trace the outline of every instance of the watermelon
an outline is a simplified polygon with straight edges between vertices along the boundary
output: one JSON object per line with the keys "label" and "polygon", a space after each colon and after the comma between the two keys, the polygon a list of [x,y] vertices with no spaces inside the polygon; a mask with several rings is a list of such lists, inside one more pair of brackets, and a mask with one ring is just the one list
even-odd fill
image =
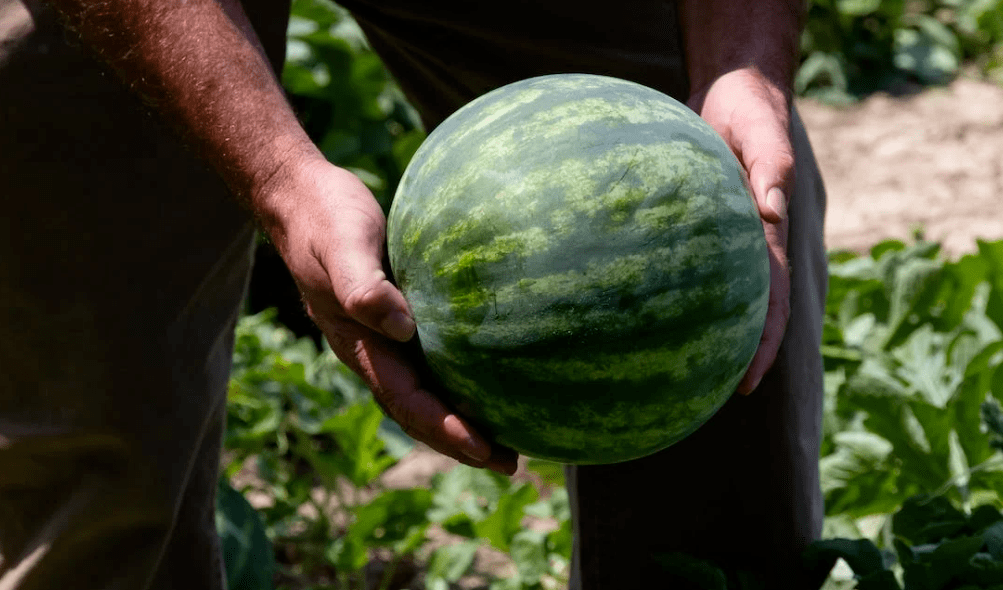
{"label": "watermelon", "polygon": [[763,330],[768,298],[769,266],[763,228],[737,160],[720,137],[686,106],[655,90],[628,81],[596,75],[562,74],[527,79],[493,90],[461,108],[430,133],[405,170],[388,215],[388,249],[393,275],[413,311],[419,342],[445,401],[494,441],[529,456],[573,464],[612,463],[646,456],[683,439],[711,417],[730,397],[756,351]]}

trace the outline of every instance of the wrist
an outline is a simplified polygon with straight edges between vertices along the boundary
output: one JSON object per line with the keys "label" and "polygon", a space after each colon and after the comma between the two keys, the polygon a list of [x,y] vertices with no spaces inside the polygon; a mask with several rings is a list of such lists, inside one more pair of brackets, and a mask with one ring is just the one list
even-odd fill
{"label": "wrist", "polygon": [[250,200],[250,205],[261,227],[269,236],[280,252],[284,251],[288,237],[307,226],[328,223],[348,207],[363,210],[380,209],[368,188],[356,175],[327,161],[319,151],[311,145],[290,150],[282,162],[253,193]]}
{"label": "wrist", "polygon": [[711,79],[704,86],[691,88],[691,93],[687,101],[688,106],[698,114],[703,114],[705,102],[711,90],[715,90],[715,108],[720,111],[722,95],[743,101],[754,99],[756,104],[768,109],[776,119],[788,123],[793,96],[790,86],[780,85],[753,66],[748,66],[731,70]]}
{"label": "wrist", "polygon": [[800,39],[806,8],[804,0],[762,0],[754,3],[736,2],[729,0],[680,0],[680,23],[690,84],[693,93],[705,90],[719,78],[736,70],[754,71],[760,79],[789,93],[798,62]]}

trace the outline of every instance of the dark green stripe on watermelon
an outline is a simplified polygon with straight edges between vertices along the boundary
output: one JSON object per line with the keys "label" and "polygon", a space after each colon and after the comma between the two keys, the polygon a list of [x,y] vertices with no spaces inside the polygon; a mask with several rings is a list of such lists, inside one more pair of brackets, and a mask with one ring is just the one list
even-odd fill
{"label": "dark green stripe on watermelon", "polygon": [[392,207],[387,233],[393,271],[414,312],[423,349],[448,392],[448,400],[505,444],[532,456],[577,463],[603,463],[639,457],[674,443],[704,422],[731,394],[758,345],[766,309],[769,271],[762,227],[735,160],[721,139],[686,107],[653,90],[608,77],[561,75],[528,80],[499,89],[466,106],[434,131],[409,164]]}

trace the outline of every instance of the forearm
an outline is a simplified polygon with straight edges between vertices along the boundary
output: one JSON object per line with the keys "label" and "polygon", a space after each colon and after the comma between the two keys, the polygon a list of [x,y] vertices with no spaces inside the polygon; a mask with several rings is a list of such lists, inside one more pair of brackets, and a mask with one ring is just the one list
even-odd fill
{"label": "forearm", "polygon": [[290,159],[303,156],[319,157],[315,147],[301,128],[282,91],[238,2],[231,0],[190,0],[183,2],[148,0],[50,0],[81,40],[116,71],[120,77],[173,126],[196,151],[217,169],[236,195],[261,213],[266,209],[262,190]]}
{"label": "forearm", "polygon": [[716,78],[727,72],[744,68],[753,68],[779,89],[789,90],[798,61],[800,36],[807,8],[805,0],[757,0],[749,2],[737,2],[733,0],[679,0],[679,15],[692,92],[698,92],[707,88]]}

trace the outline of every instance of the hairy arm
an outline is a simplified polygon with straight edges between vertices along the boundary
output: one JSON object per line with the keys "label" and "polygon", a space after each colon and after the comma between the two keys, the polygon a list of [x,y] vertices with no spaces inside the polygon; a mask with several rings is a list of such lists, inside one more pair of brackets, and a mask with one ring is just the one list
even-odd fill
{"label": "hairy arm", "polygon": [[789,312],[790,277],[786,254],[788,201],[794,186],[794,154],[790,137],[791,87],[798,60],[799,40],[806,12],[805,0],[760,0],[752,2],[736,2],[729,0],[681,0],[680,20],[691,88],[690,106],[718,131],[743,165],[763,222],[771,262],[771,288],[766,324],[759,348],[737,391],[746,394],[753,391],[774,361],[785,333]]}
{"label": "hairy arm", "polygon": [[301,128],[286,101],[242,8],[236,1],[192,0],[185,2],[165,2],[154,0],[49,0],[63,16],[67,26],[149,104],[167,119],[204,158],[218,169],[236,196],[260,213],[268,212],[267,195],[261,194],[268,181],[281,170],[284,162],[296,157],[323,158]]}
{"label": "hairy arm", "polygon": [[413,437],[462,462],[507,473],[515,472],[516,458],[513,452],[493,447],[421,385],[412,348],[404,345],[416,331],[406,301],[384,272],[385,218],[373,195],[357,177],[328,163],[300,126],[266,60],[258,40],[237,0],[49,0],[86,45],[117,72],[118,76],[179,131],[183,139],[219,172],[237,198],[253,211],[279,251],[301,291],[307,311],[324,333],[338,357],[363,378],[384,410]]}
{"label": "hairy arm", "polygon": [[789,90],[798,62],[800,38],[807,9],[806,0],[759,0],[751,2],[735,2],[728,0],[680,0],[680,12],[687,65],[692,87],[697,90],[708,87],[721,73],[748,68],[754,69],[789,97]]}

